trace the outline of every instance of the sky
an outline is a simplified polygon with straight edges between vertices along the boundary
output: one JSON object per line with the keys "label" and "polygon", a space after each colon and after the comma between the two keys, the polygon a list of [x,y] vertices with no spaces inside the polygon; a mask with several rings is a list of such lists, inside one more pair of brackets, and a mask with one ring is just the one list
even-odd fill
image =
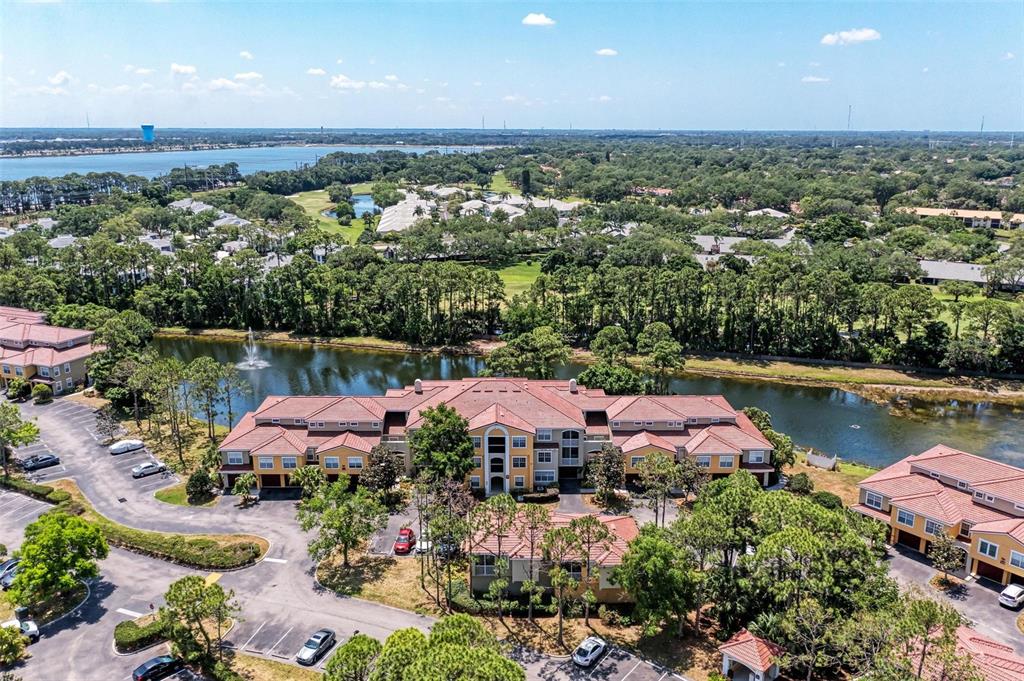
{"label": "sky", "polygon": [[984,117],[985,130],[1024,130],[1024,2],[716,2],[365,2],[20,2],[0,0],[0,127],[84,127],[87,115],[92,127],[134,127],[144,122],[163,127],[492,128],[842,130],[849,124],[856,130],[978,130]]}

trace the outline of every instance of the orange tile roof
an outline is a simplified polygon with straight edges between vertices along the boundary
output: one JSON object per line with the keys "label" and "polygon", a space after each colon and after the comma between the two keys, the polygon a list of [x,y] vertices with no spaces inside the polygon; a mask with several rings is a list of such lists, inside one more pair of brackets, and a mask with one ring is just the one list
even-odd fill
{"label": "orange tile roof", "polygon": [[988,532],[1000,534],[1007,534],[1022,544],[1024,544],[1024,519],[1020,518],[1004,518],[1004,519],[988,521],[976,524],[972,527],[972,531]]}
{"label": "orange tile roof", "polygon": [[718,649],[721,653],[738,661],[752,671],[765,673],[775,664],[775,660],[785,654],[784,648],[772,642],[754,635],[744,628],[735,634],[726,642],[720,645]]}
{"label": "orange tile roof", "polygon": [[533,425],[504,406],[495,403],[470,418],[468,428],[474,430],[492,424],[499,424],[531,433],[537,432]]}
{"label": "orange tile roof", "polygon": [[[633,516],[615,516],[593,515],[611,532],[612,540],[608,545],[594,547],[589,560],[600,566],[613,566],[620,565],[629,543],[639,534],[639,528]],[[523,559],[530,559],[530,545],[518,525],[510,534],[502,538],[502,554],[510,558]],[[470,553],[479,554],[498,554],[498,536],[482,532],[476,534],[470,541]],[[556,527],[567,526],[574,519],[589,514],[579,514],[555,512],[551,514],[551,526]],[[534,548],[534,559],[542,559],[540,541]],[[579,555],[578,560],[584,559]]]}
{"label": "orange tile roof", "polygon": [[[960,626],[956,633],[956,649],[958,654],[969,656],[976,670],[985,681],[1024,681],[1024,657],[1016,654],[1013,647],[995,641],[966,626]],[[926,663],[922,678],[926,681],[940,681],[946,677],[941,666],[934,661]]]}
{"label": "orange tile roof", "polygon": [[322,442],[317,448],[318,452],[326,451],[343,446],[365,453],[369,453],[373,446],[379,442],[379,437],[373,438],[368,438],[353,432],[348,431]]}
{"label": "orange tile roof", "polygon": [[623,453],[629,453],[647,447],[656,447],[674,455],[676,448],[673,443],[658,434],[645,431],[641,431],[629,436],[620,436],[613,438],[613,443],[620,447]]}
{"label": "orange tile roof", "polygon": [[67,348],[59,349],[44,347],[34,347],[22,350],[7,350],[0,355],[4,363],[16,366],[42,366],[51,367],[89,357],[96,353],[106,349],[103,345],[94,346],[87,344],[82,344]]}
{"label": "orange tile roof", "polygon": [[15,342],[34,344],[38,343],[49,344],[60,344],[70,342],[86,342],[94,335],[93,331],[54,326],[38,323],[13,323],[0,328],[0,344],[8,344]]}

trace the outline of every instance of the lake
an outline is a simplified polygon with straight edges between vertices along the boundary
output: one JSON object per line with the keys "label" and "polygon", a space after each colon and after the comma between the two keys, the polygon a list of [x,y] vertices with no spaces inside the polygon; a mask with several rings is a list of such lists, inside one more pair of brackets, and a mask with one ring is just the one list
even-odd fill
{"label": "lake", "polygon": [[[734,407],[756,406],[772,413],[775,428],[790,435],[799,444],[880,467],[940,443],[1024,467],[1024,419],[1020,410],[1003,405],[984,403],[962,404],[911,403],[913,417],[894,414],[889,405],[880,405],[840,389],[689,375],[672,380],[670,388],[677,393],[724,395]],[[379,395],[389,388],[410,385],[417,379],[457,379],[474,375],[485,366],[480,357],[372,351],[301,344],[259,344],[260,357],[270,363],[267,368],[242,372],[254,390],[235,411],[238,415],[255,407],[268,395],[334,394]],[[153,342],[159,353],[186,361],[205,355],[223,363],[240,361],[244,355],[241,343],[221,340],[160,338]],[[574,377],[584,367],[570,364],[559,372],[560,379]]]}
{"label": "lake", "polygon": [[236,162],[243,176],[258,171],[292,170],[303,164],[314,164],[318,158],[334,152],[367,153],[382,150],[397,150],[409,153],[424,153],[430,151],[445,153],[479,151],[481,147],[424,146],[409,145],[393,146],[326,146],[300,146],[256,147],[232,149],[154,152],[11,158],[0,158],[0,180],[20,180],[35,176],[56,177],[71,173],[114,172],[151,178],[168,173],[172,169],[186,166],[199,167]]}

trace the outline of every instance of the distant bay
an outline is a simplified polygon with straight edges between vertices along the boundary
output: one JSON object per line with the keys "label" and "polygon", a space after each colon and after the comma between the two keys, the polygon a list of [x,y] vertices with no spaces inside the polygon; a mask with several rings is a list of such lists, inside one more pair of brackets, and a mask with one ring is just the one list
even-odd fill
{"label": "distant bay", "polygon": [[334,152],[367,153],[384,150],[394,150],[410,153],[425,153],[431,151],[442,153],[461,153],[479,151],[481,147],[399,145],[395,146],[328,145],[295,146],[252,147],[189,151],[143,152],[9,158],[0,158],[0,180],[22,180],[32,177],[58,177],[71,173],[114,172],[151,178],[168,173],[172,169],[186,166],[199,168],[233,162],[237,163],[243,175],[259,171],[291,170],[306,164],[314,164],[318,158]]}

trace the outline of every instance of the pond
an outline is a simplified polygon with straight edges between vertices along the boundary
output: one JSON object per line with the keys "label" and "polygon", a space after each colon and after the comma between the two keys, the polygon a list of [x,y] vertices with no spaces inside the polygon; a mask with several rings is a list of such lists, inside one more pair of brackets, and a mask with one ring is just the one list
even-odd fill
{"label": "pond", "polygon": [[[757,406],[771,413],[777,429],[790,435],[800,445],[881,467],[912,453],[917,453],[940,443],[1024,467],[1024,414],[1017,408],[991,403],[946,404],[912,401],[897,405],[881,405],[839,389],[757,381],[688,375],[672,380],[670,389],[677,393],[724,395],[734,407]],[[474,375],[485,366],[480,357],[372,351],[301,344],[257,344],[260,359],[269,363],[266,368],[242,372],[252,385],[252,393],[237,414],[255,408],[267,395],[332,394],[377,395],[389,388],[410,385],[417,379],[456,379]],[[239,362],[246,356],[242,343],[221,340],[160,338],[153,342],[159,353],[186,361],[205,354],[222,363]],[[559,372],[561,378],[574,377],[584,367],[570,364]]]}
{"label": "pond", "polygon": [[[370,194],[354,194],[350,201],[356,217],[361,218],[365,212],[373,213],[379,210]],[[322,214],[331,218],[336,218],[338,214],[333,210],[325,210]]]}

